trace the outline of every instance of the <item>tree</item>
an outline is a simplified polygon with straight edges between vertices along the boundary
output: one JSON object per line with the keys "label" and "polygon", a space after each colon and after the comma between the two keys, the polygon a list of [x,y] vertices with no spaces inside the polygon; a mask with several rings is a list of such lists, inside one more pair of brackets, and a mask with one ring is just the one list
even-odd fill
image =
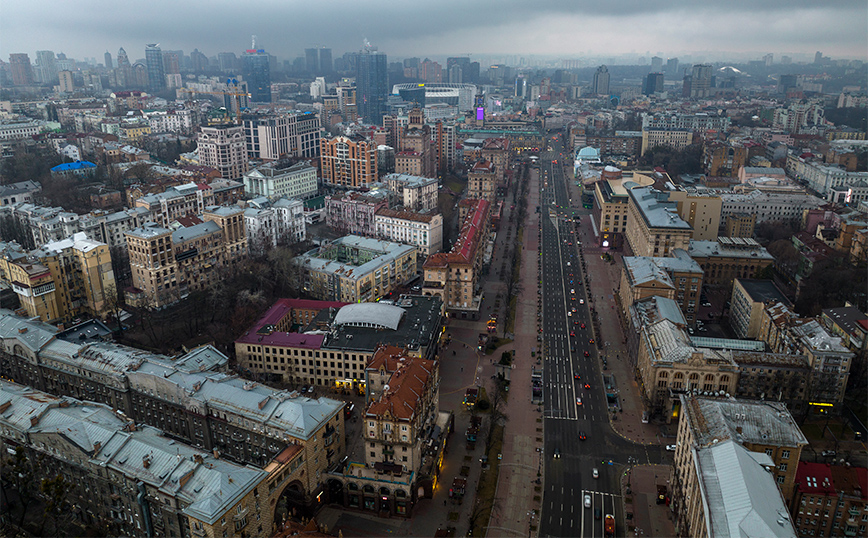
{"label": "tree", "polygon": [[486,437],[486,453],[490,449],[493,442],[493,434],[496,426],[509,418],[504,411],[506,403],[506,381],[503,377],[497,376],[494,380],[491,387],[489,400],[490,404],[489,413],[489,419]]}
{"label": "tree", "polygon": [[[27,510],[34,498],[35,486],[35,479],[33,469],[25,448],[21,446],[16,446],[14,455],[6,459],[3,465],[4,470],[2,483],[5,491],[5,486],[8,482],[16,492],[21,511],[17,525],[19,528],[23,525]],[[9,495],[4,495],[7,499]]]}
{"label": "tree", "polygon": [[52,521],[54,531],[53,536],[60,536],[59,527],[71,517],[71,511],[67,510],[67,494],[72,490],[73,485],[65,480],[62,474],[58,474],[53,478],[43,478],[40,484],[40,490],[45,499],[44,517],[40,528],[39,536],[47,536],[42,532],[49,517]]}

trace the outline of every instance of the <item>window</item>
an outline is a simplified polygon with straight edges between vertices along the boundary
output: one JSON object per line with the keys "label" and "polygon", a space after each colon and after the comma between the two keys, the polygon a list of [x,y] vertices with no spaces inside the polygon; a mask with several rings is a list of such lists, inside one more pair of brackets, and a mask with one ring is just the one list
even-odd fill
{"label": "window", "polygon": [[784,472],[788,469],[786,468],[788,467],[786,463],[781,463],[778,468],[780,469],[778,470]]}
{"label": "window", "polygon": [[788,450],[783,450],[781,454],[781,458],[784,459],[788,459],[789,457],[790,451]]}

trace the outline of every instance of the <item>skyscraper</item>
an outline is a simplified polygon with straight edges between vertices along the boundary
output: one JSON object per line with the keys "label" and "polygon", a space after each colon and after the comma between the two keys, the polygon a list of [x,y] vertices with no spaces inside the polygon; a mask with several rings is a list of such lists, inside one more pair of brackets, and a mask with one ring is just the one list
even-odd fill
{"label": "skyscraper", "polygon": [[329,73],[333,71],[332,52],[331,48],[319,48],[319,66],[321,74]]}
{"label": "skyscraper", "polygon": [[145,61],[147,69],[148,79],[148,90],[152,93],[160,92],[166,88],[162,52],[158,44],[147,44],[145,51]]}
{"label": "skyscraper", "polygon": [[710,96],[711,80],[713,67],[709,64],[697,64],[692,67],[690,94],[690,98],[705,98]]}
{"label": "skyscraper", "polygon": [[12,77],[12,81],[13,85],[31,85],[34,81],[32,67],[27,53],[14,53],[9,55],[10,65],[10,70]]}
{"label": "skyscraper", "polygon": [[110,52],[106,51],[104,55],[104,62],[105,68],[109,70],[113,68],[112,56],[111,56]]}
{"label": "skyscraper", "polygon": [[593,92],[598,95],[608,95],[609,91],[609,86],[610,76],[606,66],[602,64],[596,71],[593,78]]}
{"label": "skyscraper", "polygon": [[41,73],[41,81],[44,83],[53,83],[58,78],[58,71],[55,60],[55,53],[52,51],[46,50],[42,50],[36,52],[38,66]]}
{"label": "skyscraper", "polygon": [[363,117],[365,123],[378,125],[382,123],[382,118],[386,110],[386,102],[388,91],[387,55],[371,48],[366,48],[357,55],[356,68],[357,102],[359,115]]}
{"label": "skyscraper", "polygon": [[307,73],[312,74],[316,74],[319,72],[318,57],[318,52],[316,48],[306,48],[305,51],[305,69]]}
{"label": "skyscraper", "polygon": [[646,77],[643,92],[644,95],[652,95],[655,93],[663,91],[664,83],[664,77],[663,73],[649,73]]}
{"label": "skyscraper", "polygon": [[323,47],[321,48],[309,48],[305,49],[305,69],[309,74],[320,75],[333,72],[332,57],[332,49]]}
{"label": "skyscraper", "polygon": [[677,78],[678,70],[678,65],[679,61],[677,57],[674,58],[668,58],[666,65],[665,74],[669,76],[671,80]]}
{"label": "skyscraper", "polygon": [[221,72],[228,73],[232,73],[236,71],[237,67],[237,58],[235,53],[229,52],[222,52],[218,54],[218,66]]}
{"label": "skyscraper", "polygon": [[655,56],[651,60],[651,72],[656,73],[661,72],[662,70],[663,61],[661,57]]}
{"label": "skyscraper", "polygon": [[269,55],[262,49],[247,49],[242,55],[241,59],[242,63],[242,72],[245,79],[247,81],[252,100],[255,102],[271,102],[271,83],[269,63]]}
{"label": "skyscraper", "polygon": [[124,67],[128,68],[132,66],[129,61],[128,56],[123,47],[120,47],[117,56],[117,67],[120,68]]}

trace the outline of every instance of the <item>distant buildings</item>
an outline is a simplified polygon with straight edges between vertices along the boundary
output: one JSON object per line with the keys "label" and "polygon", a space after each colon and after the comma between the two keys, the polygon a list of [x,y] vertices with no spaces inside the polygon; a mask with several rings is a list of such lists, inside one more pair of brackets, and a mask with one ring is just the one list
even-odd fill
{"label": "distant buildings", "polygon": [[148,91],[152,93],[158,93],[166,88],[165,72],[163,62],[163,57],[161,49],[158,44],[148,44],[145,50],[145,59],[147,71]]}
{"label": "distant buildings", "polygon": [[366,123],[377,125],[382,123],[382,119],[386,112],[385,104],[389,92],[388,81],[388,71],[387,54],[367,48],[356,55],[356,100],[358,108],[358,113]]}
{"label": "distant buildings", "polygon": [[593,77],[592,88],[594,94],[604,96],[608,96],[609,92],[610,77],[607,66],[603,65],[598,67]]}
{"label": "distant buildings", "polygon": [[247,49],[241,57],[242,72],[247,83],[252,101],[262,103],[271,103],[271,80],[269,62],[269,55],[262,49]]}

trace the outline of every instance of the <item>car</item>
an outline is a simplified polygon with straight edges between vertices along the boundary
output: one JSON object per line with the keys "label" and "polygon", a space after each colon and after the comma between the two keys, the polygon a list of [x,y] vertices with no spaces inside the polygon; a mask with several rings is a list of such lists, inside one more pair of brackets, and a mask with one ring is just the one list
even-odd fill
{"label": "car", "polygon": [[581,375],[579,374],[574,374],[574,378],[575,380],[579,380],[581,379]]}
{"label": "car", "polygon": [[601,508],[597,507],[598,508],[594,508],[594,519],[596,520],[600,520],[602,516],[602,513]]}
{"label": "car", "polygon": [[581,304],[585,304],[585,303],[584,299],[580,299],[579,302]]}
{"label": "car", "polygon": [[568,261],[566,265],[568,266],[566,267],[570,267],[571,266],[571,262]]}
{"label": "car", "polygon": [[688,328],[688,333],[691,335],[693,335],[695,332],[693,328],[689,327]]}
{"label": "car", "polygon": [[585,329],[586,327],[584,323],[581,323],[580,327],[581,329]]}
{"label": "car", "polygon": [[586,440],[586,436],[584,431],[580,431],[579,434],[579,439],[583,441]]}
{"label": "car", "polygon": [[573,354],[574,353],[576,352],[576,348],[573,346],[571,346],[570,350]]}
{"label": "car", "polygon": [[707,328],[703,326],[699,326],[698,329],[698,331],[703,332],[707,332]]}
{"label": "car", "polygon": [[665,449],[668,451],[675,451],[677,447],[673,444],[669,444],[671,445],[666,445]]}
{"label": "car", "polygon": [[576,400],[577,406],[582,406],[582,399],[579,397],[578,396]]}
{"label": "car", "polygon": [[554,452],[553,457],[555,459],[560,459],[560,453],[559,449],[556,448]]}
{"label": "car", "polygon": [[588,352],[587,350],[583,352],[584,357],[590,357],[590,355],[589,350]]}
{"label": "car", "polygon": [[573,295],[575,295],[575,289],[570,289],[570,293]]}
{"label": "car", "polygon": [[590,389],[590,385],[589,383],[585,383],[584,388],[586,389]]}
{"label": "car", "polygon": [[586,508],[590,508],[591,506],[591,497],[589,494],[585,494],[584,497],[584,507]]}
{"label": "car", "polygon": [[820,453],[825,457],[832,457],[837,455],[836,451],[834,450],[824,450]]}
{"label": "car", "polygon": [[573,313],[572,311],[568,311],[567,313],[568,317],[572,317]]}
{"label": "car", "polygon": [[590,344],[594,344],[595,342],[595,341],[592,337],[589,341]]}
{"label": "car", "polygon": [[569,333],[571,337],[575,337],[575,333],[574,331],[570,331],[570,333]]}
{"label": "car", "polygon": [[599,478],[599,472],[597,468],[593,468],[593,478]]}

